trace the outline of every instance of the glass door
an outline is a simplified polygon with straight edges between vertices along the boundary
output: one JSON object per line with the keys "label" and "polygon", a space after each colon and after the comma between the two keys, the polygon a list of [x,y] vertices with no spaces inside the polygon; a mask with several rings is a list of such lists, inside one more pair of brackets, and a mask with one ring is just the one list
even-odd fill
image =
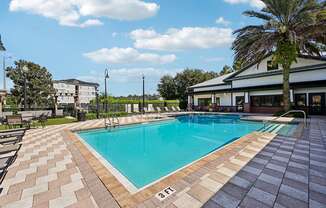
{"label": "glass door", "polygon": [[309,102],[310,114],[319,115],[324,114],[325,112],[325,93],[310,93],[309,96]]}

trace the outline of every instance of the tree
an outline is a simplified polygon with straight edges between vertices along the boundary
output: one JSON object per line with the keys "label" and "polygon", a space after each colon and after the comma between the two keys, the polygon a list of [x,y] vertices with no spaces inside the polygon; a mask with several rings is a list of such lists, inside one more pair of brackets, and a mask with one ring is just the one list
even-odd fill
{"label": "tree", "polygon": [[289,87],[290,68],[300,54],[306,54],[316,56],[321,56],[322,49],[326,45],[326,5],[325,1],[309,0],[261,0],[266,5],[260,12],[256,11],[245,11],[244,15],[260,19],[264,23],[261,25],[250,25],[235,31],[236,37],[231,48],[235,51],[235,62],[239,61],[245,65],[262,61],[267,55],[272,55],[273,64],[280,64],[283,69],[283,94],[284,110],[287,112],[290,108],[289,92],[290,86]]}
{"label": "tree", "polygon": [[187,88],[191,86],[205,81],[214,78],[218,76],[218,74],[214,72],[206,72],[202,70],[196,69],[185,69],[183,72],[177,73],[174,79],[175,85],[176,85],[177,97],[180,101],[180,107],[185,108],[187,104]]}
{"label": "tree", "polygon": [[[29,107],[35,106],[40,107],[48,106],[53,104],[53,96],[55,92],[53,87],[52,76],[50,72],[46,68],[32,62],[21,60],[15,62],[15,67],[7,67],[7,76],[13,81],[14,85],[13,89],[11,89],[11,93],[14,99],[16,99],[16,103],[23,104],[24,100],[24,80],[26,75],[27,85],[27,91],[26,89],[27,97],[27,103]],[[22,68],[24,65],[28,67],[28,72],[24,72]]]}
{"label": "tree", "polygon": [[219,76],[225,75],[230,73],[234,71],[233,70],[230,66],[226,65],[225,65],[221,71],[220,70]]}
{"label": "tree", "polygon": [[177,98],[177,94],[176,85],[174,81],[174,78],[170,75],[166,75],[161,78],[159,83],[158,86],[158,91],[161,96],[165,99],[170,100],[175,99]]}

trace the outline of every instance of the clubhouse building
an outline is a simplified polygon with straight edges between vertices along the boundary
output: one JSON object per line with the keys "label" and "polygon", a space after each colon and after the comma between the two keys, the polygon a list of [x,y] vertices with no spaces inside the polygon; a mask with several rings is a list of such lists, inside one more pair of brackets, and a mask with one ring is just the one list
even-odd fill
{"label": "clubhouse building", "polygon": [[[187,89],[188,95],[188,106],[194,110],[207,111],[232,112],[272,113],[275,113],[282,110],[282,87],[283,79],[281,66],[273,65],[271,59],[271,55],[259,63],[250,65],[238,71],[209,80],[192,86]],[[310,114],[322,115],[326,115],[326,59],[321,57],[304,56],[300,56],[292,66],[290,73],[290,100],[294,109],[304,110]]]}

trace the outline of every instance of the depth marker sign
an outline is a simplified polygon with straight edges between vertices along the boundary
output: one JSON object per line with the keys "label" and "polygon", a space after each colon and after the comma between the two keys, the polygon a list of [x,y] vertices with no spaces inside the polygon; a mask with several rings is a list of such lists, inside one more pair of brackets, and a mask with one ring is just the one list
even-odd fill
{"label": "depth marker sign", "polygon": [[155,197],[161,201],[165,200],[165,199],[177,191],[171,187],[168,187],[164,189],[156,194]]}

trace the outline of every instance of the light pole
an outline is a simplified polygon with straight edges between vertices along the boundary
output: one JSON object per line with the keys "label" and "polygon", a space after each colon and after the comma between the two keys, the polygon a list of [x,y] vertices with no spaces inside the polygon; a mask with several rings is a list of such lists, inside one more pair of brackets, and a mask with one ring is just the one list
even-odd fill
{"label": "light pole", "polygon": [[[5,61],[6,57],[4,53],[3,58],[3,69],[4,79],[3,77],[4,84],[3,82],[4,89],[6,89],[5,78],[6,74],[5,69]],[[4,51],[5,53],[6,49],[3,44],[1,40],[1,35],[0,38],[0,51]]]}
{"label": "light pole", "polygon": [[6,90],[6,59],[10,59],[13,57],[9,56],[5,56],[4,54],[3,59],[3,89]]}
{"label": "light pole", "polygon": [[27,74],[29,69],[28,68],[25,64],[22,69],[23,69],[24,75],[24,111],[28,110],[27,109]]}
{"label": "light pole", "polygon": [[96,95],[96,118],[99,119],[99,100],[98,91],[98,87],[96,87],[95,89],[96,93],[95,91]]}
{"label": "light pole", "polygon": [[105,75],[104,73],[105,77],[105,112],[107,115],[108,111],[108,106],[107,91],[107,79],[109,79],[109,74],[108,73],[109,69],[107,67],[105,70]]}
{"label": "light pole", "polygon": [[146,76],[142,75],[142,79],[143,83],[142,88],[143,86],[143,97],[142,95],[143,101],[142,112],[144,115],[145,111],[145,77]]}

